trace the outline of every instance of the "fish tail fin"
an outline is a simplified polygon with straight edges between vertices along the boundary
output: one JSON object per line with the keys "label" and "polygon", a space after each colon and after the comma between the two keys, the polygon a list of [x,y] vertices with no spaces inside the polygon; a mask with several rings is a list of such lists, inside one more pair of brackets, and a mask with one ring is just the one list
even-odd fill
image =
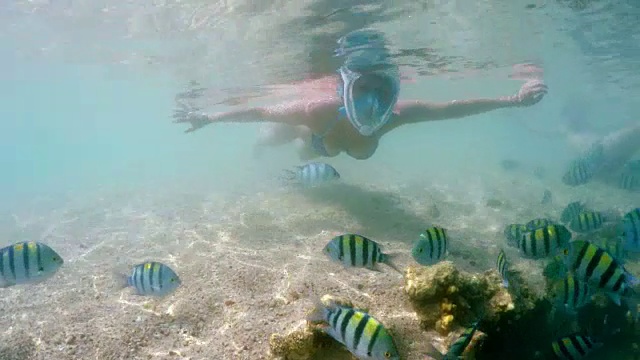
{"label": "fish tail fin", "polygon": [[502,285],[504,288],[508,288],[509,287],[509,283],[508,279],[503,279],[502,281]]}
{"label": "fish tail fin", "polygon": [[281,173],[278,177],[279,180],[284,184],[290,184],[296,180],[297,176],[297,172],[293,170],[287,169],[283,169]]}
{"label": "fish tail fin", "polygon": [[313,306],[311,310],[308,314],[306,318],[307,321],[313,323],[326,323],[325,313],[329,307],[323,303],[321,299],[316,296],[311,297],[313,304]]}
{"label": "fish tail fin", "polygon": [[384,254],[382,262],[396,271],[401,274],[404,275],[404,273],[396,264],[394,260],[397,256],[397,254],[391,253],[389,254]]}
{"label": "fish tail fin", "polygon": [[129,279],[128,275],[127,275],[121,271],[115,269],[111,272],[113,280],[113,281],[116,287],[120,290],[125,288],[129,286]]}

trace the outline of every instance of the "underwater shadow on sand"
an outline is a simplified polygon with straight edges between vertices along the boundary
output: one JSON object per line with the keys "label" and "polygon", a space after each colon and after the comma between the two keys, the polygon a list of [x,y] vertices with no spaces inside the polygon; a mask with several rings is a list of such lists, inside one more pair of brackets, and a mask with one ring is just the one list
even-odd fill
{"label": "underwater shadow on sand", "polygon": [[412,241],[423,229],[429,221],[426,215],[422,216],[409,211],[403,207],[403,201],[398,195],[391,192],[368,189],[345,183],[336,183],[329,186],[305,189],[301,194],[315,202],[339,206],[355,218],[363,228],[363,235],[375,237],[385,241],[398,241],[407,243]]}

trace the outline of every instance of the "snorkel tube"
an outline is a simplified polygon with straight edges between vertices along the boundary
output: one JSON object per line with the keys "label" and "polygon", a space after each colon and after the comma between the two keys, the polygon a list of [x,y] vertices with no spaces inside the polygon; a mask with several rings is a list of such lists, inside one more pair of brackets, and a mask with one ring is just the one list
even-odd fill
{"label": "snorkel tube", "polygon": [[339,47],[336,51],[336,55],[345,57],[344,63],[339,69],[340,79],[338,93],[342,99],[343,105],[340,110],[348,119],[353,126],[364,136],[371,136],[378,130],[389,122],[398,98],[400,87],[400,77],[398,67],[390,58],[390,54],[382,34],[374,30],[357,30],[346,35],[338,40]]}

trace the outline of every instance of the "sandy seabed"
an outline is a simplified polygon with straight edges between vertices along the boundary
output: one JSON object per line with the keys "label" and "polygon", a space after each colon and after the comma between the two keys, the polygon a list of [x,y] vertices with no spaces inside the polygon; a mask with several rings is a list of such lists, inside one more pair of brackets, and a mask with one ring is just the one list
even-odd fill
{"label": "sandy seabed", "polygon": [[[410,250],[412,242],[423,229],[435,223],[450,229],[450,259],[466,271],[492,270],[499,247],[503,246],[502,230],[505,224],[549,216],[556,219],[566,203],[575,200],[587,201],[592,208],[626,211],[638,205],[638,195],[614,190],[595,184],[571,190],[556,184],[552,205],[539,204],[545,187],[537,180],[496,177],[466,187],[452,181],[428,186],[411,184],[386,188],[372,184],[358,185],[341,182],[325,188],[301,190],[286,188],[265,192],[237,194],[182,192],[161,193],[117,192],[78,198],[46,209],[33,205],[30,209],[2,214],[2,246],[21,240],[41,240],[56,249],[65,259],[65,266],[46,283],[0,289],[0,359],[269,359],[268,337],[273,333],[285,333],[304,326],[305,314],[313,304],[310,297],[329,293],[345,297],[366,308],[392,330],[404,359],[425,359],[431,334],[421,330],[402,290],[402,276],[382,264],[381,272],[343,268],[340,264],[331,263],[320,251],[333,236],[347,232],[359,233],[382,243],[384,251],[398,254],[398,264],[403,267],[411,263]],[[134,296],[129,289],[119,289],[113,272],[126,272],[131,265],[150,259],[165,262],[176,270],[184,283],[178,291],[162,300]],[[515,249],[505,248],[515,267],[528,267],[532,277],[540,275],[542,265],[519,258]]]}

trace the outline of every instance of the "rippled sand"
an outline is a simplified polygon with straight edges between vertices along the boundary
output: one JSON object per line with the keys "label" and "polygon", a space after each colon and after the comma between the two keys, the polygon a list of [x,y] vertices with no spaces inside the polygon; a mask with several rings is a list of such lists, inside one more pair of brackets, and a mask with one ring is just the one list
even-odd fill
{"label": "rippled sand", "polygon": [[[402,276],[383,265],[382,272],[350,270],[328,261],[320,251],[330,238],[342,232],[357,232],[381,242],[385,251],[399,254],[398,263],[403,267],[411,262],[409,253],[412,242],[425,227],[435,223],[451,229],[450,259],[465,270],[482,271],[493,268],[504,225],[542,216],[558,217],[563,206],[571,200],[588,200],[593,207],[627,210],[637,205],[638,195],[608,190],[599,186],[555,192],[552,205],[539,205],[545,186],[528,178],[497,177],[464,187],[456,183],[398,186],[390,188],[342,183],[322,189],[301,190],[281,189],[265,193],[230,194],[166,193],[111,193],[69,200],[45,210],[37,205],[2,215],[2,245],[26,239],[40,239],[55,248],[67,261],[57,276],[42,284],[1,289],[0,314],[0,359],[268,359],[268,340],[270,333],[283,333],[304,325],[305,312],[312,306],[309,296],[329,293],[350,298],[356,303],[370,308],[372,313],[395,332],[399,347],[408,359],[425,359],[430,335],[420,330],[401,290]],[[165,299],[153,300],[132,295],[130,291],[118,289],[113,274],[148,258],[170,264],[181,276],[183,287]],[[518,259],[514,249],[506,249],[518,267],[526,267],[535,275],[540,273],[540,263]],[[599,191],[607,196],[594,197]]]}

